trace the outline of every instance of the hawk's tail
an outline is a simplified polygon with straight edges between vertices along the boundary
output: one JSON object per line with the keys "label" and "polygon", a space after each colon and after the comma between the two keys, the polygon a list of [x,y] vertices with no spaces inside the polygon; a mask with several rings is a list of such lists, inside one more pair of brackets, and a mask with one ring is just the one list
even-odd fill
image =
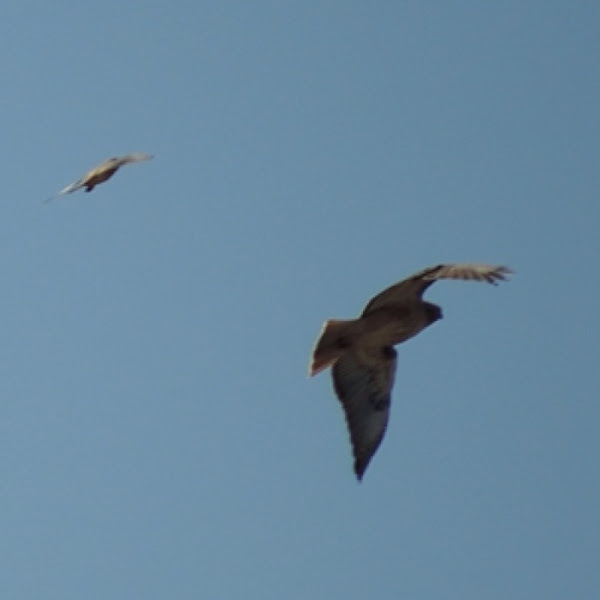
{"label": "hawk's tail", "polygon": [[331,365],[351,346],[356,333],[356,328],[357,320],[328,320],[324,324],[319,337],[313,350],[309,366],[309,375],[312,376]]}

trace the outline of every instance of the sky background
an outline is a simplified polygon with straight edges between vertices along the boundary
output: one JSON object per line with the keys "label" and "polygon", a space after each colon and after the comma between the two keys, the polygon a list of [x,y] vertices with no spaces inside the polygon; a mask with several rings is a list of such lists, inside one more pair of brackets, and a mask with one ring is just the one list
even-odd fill
{"label": "sky background", "polygon": [[[1,150],[0,263],[2,298],[0,366],[0,588],[9,600],[318,599],[596,599],[600,585],[600,403],[598,397],[599,198],[600,6],[597,2],[348,2],[83,2],[6,2],[0,27]],[[348,434],[327,372],[309,380],[306,374],[310,350],[325,318],[353,318],[376,292],[426,266],[455,260],[505,264],[517,271],[510,282],[498,286],[444,281],[427,290],[427,299],[443,306],[445,318],[399,349],[389,431],[360,485],[353,477]],[[90,194],[80,192],[43,205],[43,200],[107,157],[134,151],[154,153],[154,161],[128,167]]]}

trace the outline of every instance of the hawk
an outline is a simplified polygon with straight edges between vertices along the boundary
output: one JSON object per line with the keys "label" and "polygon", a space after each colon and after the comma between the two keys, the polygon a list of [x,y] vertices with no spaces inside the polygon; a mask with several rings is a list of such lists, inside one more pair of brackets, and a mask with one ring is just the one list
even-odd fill
{"label": "hawk", "polygon": [[369,301],[358,320],[327,320],[324,324],[311,356],[309,375],[313,376],[331,366],[334,390],[343,407],[353,450],[355,474],[360,481],[370,461],[383,439],[388,422],[397,355],[394,346],[415,336],[442,317],[442,311],[439,306],[423,300],[424,291],[438,279],[450,279],[480,281],[495,285],[513,271],[506,267],[477,264],[446,264],[427,268],[384,290]]}
{"label": "hawk", "polygon": [[55,195],[45,201],[48,202],[54,198],[61,195],[71,193],[84,187],[86,192],[92,191],[96,185],[104,182],[113,176],[119,168],[126,164],[140,162],[152,159],[154,156],[144,153],[133,153],[118,157],[113,157],[108,159],[90,170],[78,180],[67,186]]}

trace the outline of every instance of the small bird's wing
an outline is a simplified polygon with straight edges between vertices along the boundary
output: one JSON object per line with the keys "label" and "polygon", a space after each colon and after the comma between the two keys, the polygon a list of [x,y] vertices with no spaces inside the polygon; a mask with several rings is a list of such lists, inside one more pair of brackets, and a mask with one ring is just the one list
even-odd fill
{"label": "small bird's wing", "polygon": [[335,392],[343,407],[353,449],[354,463],[354,471],[358,479],[361,479],[372,457],[378,448],[385,434],[389,416],[392,389],[396,366],[396,351],[391,347],[373,349],[354,349],[347,352],[336,361],[332,368],[332,375]]}
{"label": "small bird's wing", "polygon": [[512,272],[508,267],[463,263],[456,264],[439,265],[427,268],[388,288],[373,298],[367,305],[362,313],[362,317],[375,310],[385,307],[419,300],[425,291],[431,284],[440,279],[446,279],[467,280],[487,282],[494,285],[501,280],[505,280],[507,275]]}

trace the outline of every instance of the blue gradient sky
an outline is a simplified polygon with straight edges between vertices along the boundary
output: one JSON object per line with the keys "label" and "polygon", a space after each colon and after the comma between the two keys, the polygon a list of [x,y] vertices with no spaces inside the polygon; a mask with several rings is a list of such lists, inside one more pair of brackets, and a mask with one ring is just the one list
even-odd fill
{"label": "blue gradient sky", "polygon": [[[600,4],[562,2],[119,2],[58,2],[8,2],[0,25],[3,179],[0,226],[2,297],[0,376],[0,557],[3,597],[16,600],[311,599],[395,598],[460,600],[596,598],[600,584],[598,340],[599,116]],[[439,282],[426,295],[444,308],[445,319],[400,348],[391,423],[361,485],[352,477],[349,441],[328,374],[306,378],[309,352],[324,318],[355,316],[374,293],[425,266],[450,261],[505,263],[517,271],[511,282],[495,288],[471,283]],[[108,156],[137,150],[155,153],[155,161],[126,168],[91,194],[72,194],[45,206],[42,201]]]}

